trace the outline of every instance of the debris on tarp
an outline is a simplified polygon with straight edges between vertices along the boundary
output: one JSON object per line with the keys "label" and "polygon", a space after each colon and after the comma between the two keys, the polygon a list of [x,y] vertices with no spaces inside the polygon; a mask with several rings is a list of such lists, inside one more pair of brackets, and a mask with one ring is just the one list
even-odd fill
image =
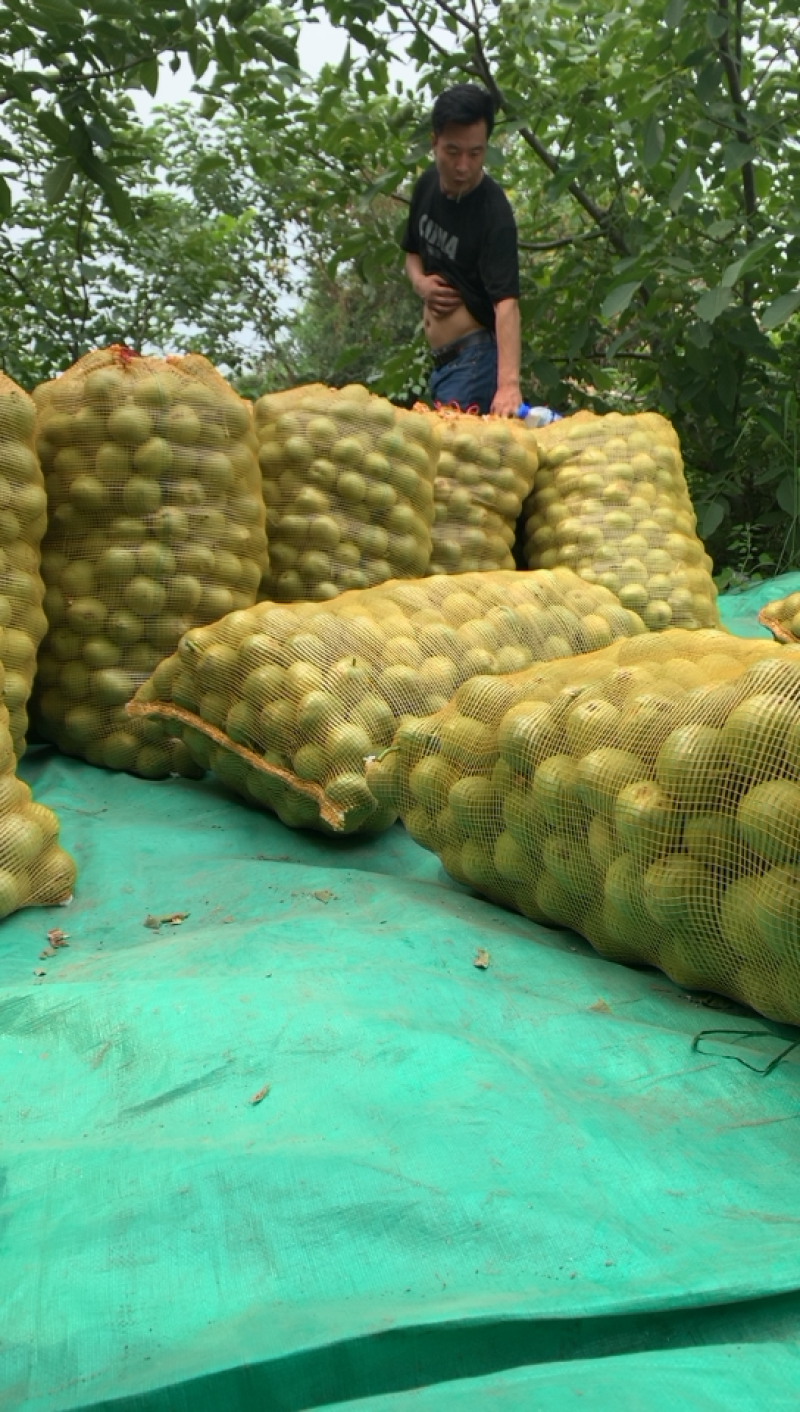
{"label": "debris on tarp", "polygon": [[474,967],[485,970],[489,967],[491,959],[490,952],[483,948],[477,948],[473,962]]}
{"label": "debris on tarp", "polygon": [[335,894],[329,889],[321,889],[313,892],[313,896],[319,901],[324,904],[327,904],[331,899],[335,899]]}
{"label": "debris on tarp", "polygon": [[260,1090],[250,1097],[249,1103],[254,1106],[262,1102],[264,1098],[268,1095],[270,1088],[270,1084],[265,1084]]}
{"label": "debris on tarp", "polygon": [[143,924],[147,928],[158,931],[162,924],[167,924],[177,926],[181,924],[190,914],[187,912],[174,912],[174,913],[158,916],[148,914]]}

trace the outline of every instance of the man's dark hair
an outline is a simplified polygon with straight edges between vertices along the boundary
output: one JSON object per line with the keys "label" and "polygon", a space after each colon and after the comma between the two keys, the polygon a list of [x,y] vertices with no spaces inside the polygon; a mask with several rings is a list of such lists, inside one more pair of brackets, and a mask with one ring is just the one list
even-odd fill
{"label": "man's dark hair", "polygon": [[470,125],[482,120],[486,122],[487,138],[491,135],[494,125],[495,114],[494,103],[489,93],[483,88],[474,84],[465,83],[455,85],[443,91],[434,102],[431,118],[433,131],[438,138],[447,123]]}

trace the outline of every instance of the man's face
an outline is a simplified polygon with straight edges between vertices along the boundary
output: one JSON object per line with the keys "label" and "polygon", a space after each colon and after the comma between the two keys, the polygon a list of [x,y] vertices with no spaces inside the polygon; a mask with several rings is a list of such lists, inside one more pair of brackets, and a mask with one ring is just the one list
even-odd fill
{"label": "man's face", "polygon": [[481,179],[487,146],[487,133],[485,120],[467,125],[447,123],[441,133],[432,137],[432,150],[442,189],[446,195],[456,197],[464,195],[475,187]]}

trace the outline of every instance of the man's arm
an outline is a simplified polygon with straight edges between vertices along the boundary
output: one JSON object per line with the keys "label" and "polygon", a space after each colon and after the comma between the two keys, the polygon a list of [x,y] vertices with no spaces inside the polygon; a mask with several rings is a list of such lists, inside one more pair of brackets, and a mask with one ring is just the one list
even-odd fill
{"label": "man's arm", "polygon": [[406,253],[405,270],[414,291],[427,307],[437,316],[447,315],[463,302],[457,290],[450,285],[437,274],[426,276],[421,257],[416,253]]}
{"label": "man's arm", "polygon": [[522,401],[520,382],[521,339],[519,305],[516,299],[509,298],[499,301],[495,306],[497,350],[498,354],[498,372],[497,389],[490,409],[493,414],[503,416],[514,416]]}

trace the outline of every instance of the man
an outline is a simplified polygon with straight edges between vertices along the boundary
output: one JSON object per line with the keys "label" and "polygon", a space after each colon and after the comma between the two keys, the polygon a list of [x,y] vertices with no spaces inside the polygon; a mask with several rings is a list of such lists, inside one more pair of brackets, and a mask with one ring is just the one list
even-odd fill
{"label": "man", "polygon": [[429,385],[435,402],[507,416],[514,416],[522,401],[519,383],[520,354],[519,281],[516,226],[508,199],[498,184],[482,168],[494,121],[494,105],[488,92],[474,84],[458,84],[439,95],[432,109],[432,145],[434,164],[417,181],[412,195],[409,220],[400,245],[406,252],[405,270],[415,292],[423,302],[425,332],[432,350],[434,366]]}

